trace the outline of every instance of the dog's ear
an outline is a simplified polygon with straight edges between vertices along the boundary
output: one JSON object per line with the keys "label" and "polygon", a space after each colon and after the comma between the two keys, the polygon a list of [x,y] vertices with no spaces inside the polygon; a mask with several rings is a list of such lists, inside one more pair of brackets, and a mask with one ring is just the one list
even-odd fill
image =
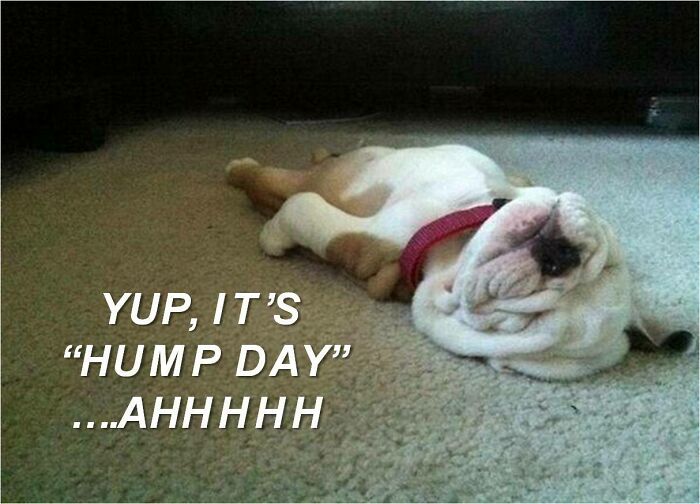
{"label": "dog's ear", "polygon": [[685,353],[693,351],[696,345],[695,337],[689,331],[675,331],[661,338],[652,338],[646,330],[639,324],[636,323],[626,327],[625,332],[633,349],[649,352],[654,352],[664,350],[681,353]]}

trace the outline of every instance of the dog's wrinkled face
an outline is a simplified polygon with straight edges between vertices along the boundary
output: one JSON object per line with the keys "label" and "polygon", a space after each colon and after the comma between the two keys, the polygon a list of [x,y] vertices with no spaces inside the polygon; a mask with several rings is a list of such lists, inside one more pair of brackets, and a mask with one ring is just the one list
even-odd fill
{"label": "dog's wrinkled face", "polygon": [[605,266],[616,260],[616,248],[607,226],[589,207],[582,197],[571,192],[558,195],[549,189],[533,188],[511,201],[504,204],[478,231],[463,251],[454,287],[465,322],[481,330],[492,329],[515,331],[522,329],[535,314],[553,308],[560,298],[580,284],[595,281]]}

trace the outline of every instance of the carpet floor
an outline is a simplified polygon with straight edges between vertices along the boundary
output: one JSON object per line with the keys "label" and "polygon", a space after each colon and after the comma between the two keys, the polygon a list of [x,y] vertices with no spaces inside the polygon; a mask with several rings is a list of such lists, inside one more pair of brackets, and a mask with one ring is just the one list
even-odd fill
{"label": "carpet floor", "polygon": [[[264,218],[253,212],[243,194],[224,184],[223,167],[232,158],[251,156],[265,163],[288,167],[303,166],[315,145],[341,151],[372,144],[405,147],[457,142],[473,146],[495,159],[504,169],[522,171],[541,185],[583,193],[617,230],[633,270],[639,302],[655,330],[698,330],[698,136],[669,135],[632,127],[565,125],[548,122],[382,117],[346,124],[285,125],[252,113],[212,111],[117,124],[104,148],[87,154],[14,153],[3,158],[2,227],[2,497],[4,501],[661,501],[698,502],[698,357],[633,353],[615,369],[574,383],[550,383],[495,372],[478,360],[457,358],[438,348],[412,328],[407,305],[372,301],[342,273],[298,255],[280,261],[263,257],[256,240]],[[158,396],[234,397],[325,396],[319,429],[293,429],[287,416],[281,429],[255,429],[250,418],[245,429],[219,429],[215,407],[209,428],[168,429],[164,419],[159,429],[101,429],[100,421],[119,420],[132,396],[143,396],[147,406]],[[148,366],[134,377],[80,375],[80,360],[63,358],[67,345],[127,345],[184,344],[216,344],[223,350],[220,363],[205,367],[200,376],[149,377]],[[272,361],[283,345],[351,344],[350,357],[323,361],[318,377],[308,377],[305,355],[299,353],[300,377],[234,377],[238,348],[245,343],[263,345]],[[167,324],[134,325],[126,313],[111,327],[102,292],[188,292],[193,307]],[[245,325],[237,325],[239,303],[228,303],[220,326],[209,324],[219,292],[297,292],[302,298],[300,321],[290,327],[275,324],[264,302],[253,303]],[[73,429],[73,421],[97,421],[95,429]],[[193,333],[187,331],[190,315],[203,321]]]}

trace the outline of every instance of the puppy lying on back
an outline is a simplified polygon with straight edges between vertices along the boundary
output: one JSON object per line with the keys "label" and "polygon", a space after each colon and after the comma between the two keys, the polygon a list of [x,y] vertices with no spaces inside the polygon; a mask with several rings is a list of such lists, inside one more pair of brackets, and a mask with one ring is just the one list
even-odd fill
{"label": "puppy lying on back", "polygon": [[632,303],[629,273],[613,230],[576,193],[558,193],[543,187],[531,187],[527,179],[506,175],[491,159],[466,146],[447,145],[438,147],[398,149],[370,146],[338,156],[321,149],[313,154],[313,166],[306,170],[288,170],[262,165],[249,157],[233,161],[226,167],[229,183],[244,190],[257,209],[270,216],[260,235],[261,248],[270,256],[281,256],[298,245],[343,268],[365,285],[370,296],[377,299],[411,299],[414,325],[445,349],[463,356],[484,357],[497,370],[512,370],[544,379],[566,379],[584,376],[619,363],[629,350],[631,339],[646,347],[663,346],[684,350],[694,345],[691,333],[674,332],[657,345],[651,342]]}

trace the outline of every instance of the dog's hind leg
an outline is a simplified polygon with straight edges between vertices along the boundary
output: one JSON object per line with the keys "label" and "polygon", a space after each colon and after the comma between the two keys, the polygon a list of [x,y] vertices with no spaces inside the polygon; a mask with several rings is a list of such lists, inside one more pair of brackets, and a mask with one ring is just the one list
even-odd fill
{"label": "dog's hind leg", "polygon": [[361,217],[350,214],[330,204],[319,193],[309,192],[301,192],[290,197],[272,219],[266,223],[260,235],[260,245],[268,255],[280,256],[293,247],[300,246],[310,250],[316,255],[343,268],[354,277],[364,283],[371,297],[378,299],[385,299],[391,296],[400,281],[400,273],[397,261],[402,249],[389,237],[378,234],[372,217]]}
{"label": "dog's hind leg", "polygon": [[290,170],[267,166],[263,166],[253,159],[249,158],[232,160],[226,168],[228,182],[234,186],[243,190],[256,208],[262,213],[269,216],[274,215],[288,198],[301,190],[308,176],[308,171]]}
{"label": "dog's hind leg", "polygon": [[279,211],[264,226],[260,236],[260,245],[268,255],[281,256],[288,250],[296,246],[301,246],[309,249],[323,259],[327,259],[326,251],[329,244],[336,237],[349,233],[360,233],[366,231],[369,225],[369,219],[351,215],[330,204],[320,194],[313,192],[302,192],[292,196],[284,202]]}

